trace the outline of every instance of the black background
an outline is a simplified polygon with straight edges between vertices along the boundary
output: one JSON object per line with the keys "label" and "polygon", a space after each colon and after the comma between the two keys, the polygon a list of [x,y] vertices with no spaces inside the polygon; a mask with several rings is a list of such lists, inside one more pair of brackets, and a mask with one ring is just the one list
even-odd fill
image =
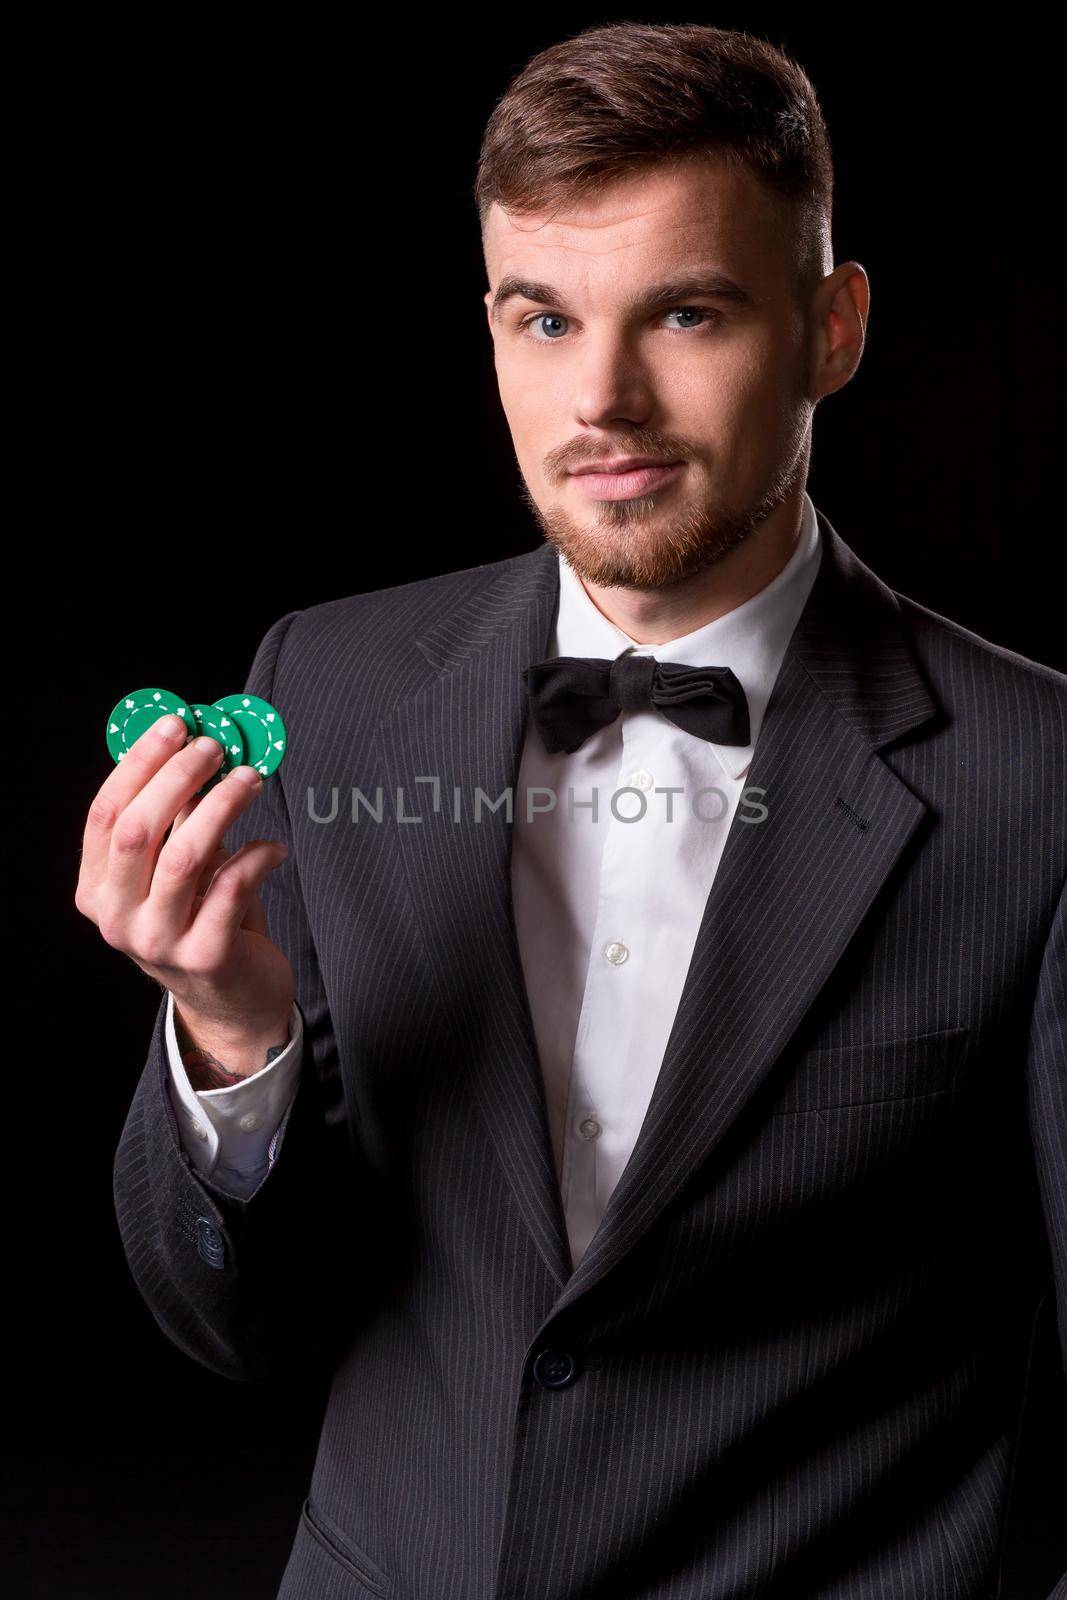
{"label": "black background", "polygon": [[[151,10],[152,22],[45,21],[14,66],[24,107],[14,147],[26,218],[9,241],[23,285],[7,310],[29,350],[12,433],[29,492],[15,534],[28,581],[10,589],[22,710],[33,718],[32,756],[14,780],[17,971],[7,1015],[23,1027],[8,1055],[7,1297],[15,1350],[7,1362],[11,1595],[271,1600],[276,1591],[311,1470],[329,1374],[315,1369],[236,1386],[189,1361],[158,1330],[130,1280],[111,1206],[112,1157],[146,1051],[159,991],[73,908],[84,812],[111,767],[102,736],[106,714],[128,688],[156,683],[203,702],[241,687],[261,635],[288,609],[534,549],[541,538],[519,499],[517,469],[496,389],[481,297],[486,286],[470,189],[484,120],[510,78],[536,50],[583,27],[630,14],[583,9],[524,23],[495,11],[416,20],[405,13],[341,31],[291,13],[240,25]],[[873,289],[866,353],[856,378],[818,410],[809,492],[846,541],[892,586],[1001,645],[1064,670],[1059,446],[1063,275],[1054,198],[1062,155],[1046,41],[1025,32],[953,30],[921,11],[840,12],[825,21],[789,8],[750,6],[681,13],[644,8],[635,21],[709,21],[759,34],[791,52],[812,76],[827,115],[836,164],[835,261],[859,259]],[[1036,1407],[1022,1469],[1044,1480],[1063,1399]],[[1037,1534],[1030,1583],[1017,1574],[1004,1594],[1045,1593]]]}

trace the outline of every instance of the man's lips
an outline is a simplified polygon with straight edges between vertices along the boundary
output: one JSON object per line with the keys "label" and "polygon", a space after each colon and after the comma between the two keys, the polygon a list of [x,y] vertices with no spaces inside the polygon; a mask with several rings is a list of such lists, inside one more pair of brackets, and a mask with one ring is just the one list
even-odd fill
{"label": "man's lips", "polygon": [[[655,462],[644,465],[627,466],[626,470],[604,470],[595,465],[578,469],[572,474],[578,492],[586,498],[596,500],[625,500],[649,493],[674,481],[684,469],[684,462],[665,463]],[[630,461],[635,459],[640,462],[649,458],[624,458]]]}
{"label": "man's lips", "polygon": [[635,469],[670,465],[675,463],[667,459],[639,456],[612,458],[596,461],[573,469],[573,475],[585,475],[593,473],[608,475],[619,475]]}

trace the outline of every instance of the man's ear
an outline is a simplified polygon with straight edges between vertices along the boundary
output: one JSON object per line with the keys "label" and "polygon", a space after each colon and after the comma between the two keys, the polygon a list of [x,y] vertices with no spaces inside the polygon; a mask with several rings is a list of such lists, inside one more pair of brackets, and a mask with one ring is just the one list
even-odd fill
{"label": "man's ear", "polygon": [[818,285],[812,304],[812,324],[813,336],[809,390],[812,398],[818,400],[844,386],[855,373],[863,353],[870,296],[868,277],[860,262],[848,261],[841,264]]}
{"label": "man's ear", "polygon": [[486,308],[490,331],[493,332],[492,307],[492,291],[491,289],[486,291],[486,293],[483,298]]}

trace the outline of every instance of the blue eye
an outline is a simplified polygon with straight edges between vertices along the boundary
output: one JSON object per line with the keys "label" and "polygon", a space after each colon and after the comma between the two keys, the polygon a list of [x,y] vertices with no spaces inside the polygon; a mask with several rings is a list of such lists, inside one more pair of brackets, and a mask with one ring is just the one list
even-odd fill
{"label": "blue eye", "polygon": [[[561,342],[568,318],[556,313],[537,313],[523,320],[519,325],[522,336],[535,343]],[[659,316],[679,316],[700,318],[702,322],[690,323],[680,328],[668,329],[673,335],[699,331],[704,326],[715,326],[722,318],[722,313],[711,308],[682,306],[670,308]],[[546,337],[534,334],[531,330],[538,324],[553,325],[562,332]]]}
{"label": "blue eye", "polygon": [[[556,314],[538,314],[523,325],[525,329],[536,323],[561,323],[566,321],[566,319]],[[550,339],[547,340],[536,339],[535,342],[555,342]]]}
{"label": "blue eye", "polygon": [[705,308],[689,307],[679,307],[668,310],[664,315],[695,316],[713,319],[716,313]]}

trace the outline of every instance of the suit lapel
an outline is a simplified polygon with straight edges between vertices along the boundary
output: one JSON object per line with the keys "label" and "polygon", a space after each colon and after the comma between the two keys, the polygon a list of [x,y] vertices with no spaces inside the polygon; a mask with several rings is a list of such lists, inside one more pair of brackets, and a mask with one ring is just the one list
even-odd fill
{"label": "suit lapel", "polygon": [[[528,711],[521,669],[546,655],[559,597],[558,560],[553,548],[547,545],[507,563],[496,581],[463,600],[461,613],[446,615],[416,642],[436,673],[426,686],[391,712],[378,731],[386,794],[402,786],[406,809],[427,815],[422,824],[397,824],[398,843],[446,1015],[447,1033],[454,1040],[521,1214],[553,1276],[562,1283],[571,1273],[570,1249],[553,1158],[544,1087],[513,916],[510,865],[513,828],[504,809],[483,808],[479,822],[474,820],[475,793],[480,788],[491,803],[516,784]],[[439,777],[441,812],[430,817],[431,787],[417,777]],[[459,788],[459,821],[455,821],[454,790]]]}
{"label": "suit lapel", "polygon": [[[527,719],[521,669],[546,654],[558,599],[558,557],[549,545],[513,561],[457,614],[444,617],[418,641],[436,676],[386,718],[379,731],[385,779],[412,797],[428,791],[415,777],[440,775],[442,813],[396,830],[442,997],[480,1108],[527,1226],[562,1290],[556,1312],[592,1286],[628,1254],[721,1140],[781,1054],[921,824],[927,809],[880,757],[878,750],[928,720],[937,710],[912,657],[896,599],[819,515],[823,561],[772,692],[747,780],[768,813],[758,825],[735,818],[708,901],[657,1082],[634,1149],[582,1261],[574,1273],[551,1148],[544,1089],[514,925],[510,877],[511,827],[502,810],[471,820],[474,786],[493,799],[516,783]],[[451,821],[452,785],[460,787],[463,822]]]}

